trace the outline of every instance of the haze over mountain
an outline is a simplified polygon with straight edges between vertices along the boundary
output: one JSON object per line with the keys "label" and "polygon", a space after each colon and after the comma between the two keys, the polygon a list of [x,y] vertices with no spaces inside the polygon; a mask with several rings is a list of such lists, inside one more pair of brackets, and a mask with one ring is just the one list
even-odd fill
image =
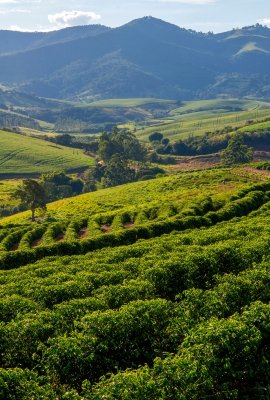
{"label": "haze over mountain", "polygon": [[205,34],[187,30],[151,17],[145,17],[113,29],[98,25],[70,28],[50,33],[24,33],[8,31],[0,31],[0,69],[1,83],[14,86],[20,90],[39,96],[57,98],[90,100],[102,98],[156,97],[180,99],[191,99],[223,96],[238,97],[246,96],[270,98],[270,29],[259,25],[239,29],[219,34]]}

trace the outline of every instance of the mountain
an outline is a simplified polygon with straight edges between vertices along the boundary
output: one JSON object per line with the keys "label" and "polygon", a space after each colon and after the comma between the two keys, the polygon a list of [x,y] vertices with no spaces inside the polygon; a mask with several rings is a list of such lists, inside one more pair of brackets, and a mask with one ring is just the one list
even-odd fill
{"label": "mountain", "polygon": [[[217,96],[240,96],[270,97],[270,29],[257,25],[215,35],[199,33],[184,29],[152,17],[144,17],[114,29],[96,26],[70,28],[47,34],[36,33],[36,39],[16,53],[14,45],[9,54],[0,55],[0,76],[4,84],[15,85],[24,91],[38,96],[82,100],[89,100],[107,98],[152,97],[183,99],[188,99]],[[245,83],[237,86],[237,81]]]}
{"label": "mountain", "polygon": [[7,30],[0,30],[0,55],[9,54],[26,51],[31,49],[45,46],[53,44],[66,42],[77,39],[90,36],[94,36],[104,32],[110,30],[110,28],[100,25],[86,25],[88,26],[83,26],[67,28],[55,31],[47,32],[19,32]]}

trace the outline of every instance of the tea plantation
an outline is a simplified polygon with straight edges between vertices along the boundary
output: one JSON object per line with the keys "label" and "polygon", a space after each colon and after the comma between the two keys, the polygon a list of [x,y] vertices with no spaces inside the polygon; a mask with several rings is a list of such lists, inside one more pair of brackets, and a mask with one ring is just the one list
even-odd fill
{"label": "tea plantation", "polygon": [[238,176],[233,170],[216,170],[180,174],[103,190],[50,204],[47,217],[30,224],[28,212],[1,220],[0,239],[0,398],[10,400],[117,400],[270,399],[270,352],[269,348],[270,330],[270,181],[267,176],[260,182]]}

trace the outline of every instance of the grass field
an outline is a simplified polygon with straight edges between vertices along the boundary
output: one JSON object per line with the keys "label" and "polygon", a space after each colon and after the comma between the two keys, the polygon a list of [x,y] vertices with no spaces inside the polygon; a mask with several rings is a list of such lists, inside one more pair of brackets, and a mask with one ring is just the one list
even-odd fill
{"label": "grass field", "polygon": [[183,102],[182,106],[174,110],[169,114],[173,115],[203,111],[207,111],[210,113],[213,111],[240,111],[251,111],[255,110],[268,109],[270,108],[270,104],[269,102],[253,100],[237,99],[214,99],[210,100],[203,100]]}
{"label": "grass field", "polygon": [[129,99],[114,99],[102,100],[90,103],[76,103],[77,106],[82,107],[88,107],[109,108],[123,108],[138,107],[143,106],[149,104],[173,104],[176,102],[173,100],[168,100],[152,98],[133,98]]}
{"label": "grass field", "polygon": [[0,175],[7,177],[12,176],[38,174],[53,170],[54,171],[60,170],[69,171],[87,167],[93,164],[93,160],[89,157],[83,154],[82,150],[73,149],[57,145],[43,140],[8,132],[0,131],[0,139],[1,143],[0,156]]}
{"label": "grass field", "polygon": [[258,110],[238,112],[230,112],[214,114],[211,114],[207,111],[202,111],[194,113],[190,113],[176,116],[175,118],[168,121],[164,120],[163,123],[141,129],[138,129],[136,134],[142,141],[147,141],[150,134],[157,131],[162,133],[167,138],[174,140],[185,139],[191,135],[196,136],[201,136],[207,132],[213,132],[217,130],[221,130],[227,126],[231,126],[233,130],[247,125],[247,121],[251,120],[258,121],[270,116],[270,110],[267,109],[263,110]]}

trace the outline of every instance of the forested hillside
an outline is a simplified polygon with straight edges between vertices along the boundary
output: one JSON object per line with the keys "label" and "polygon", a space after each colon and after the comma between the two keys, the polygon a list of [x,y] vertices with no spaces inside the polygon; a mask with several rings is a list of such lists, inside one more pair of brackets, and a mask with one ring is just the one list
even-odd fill
{"label": "forested hillside", "polygon": [[152,97],[178,99],[193,99],[225,96],[234,97],[250,96],[260,98],[269,98],[269,85],[270,41],[269,28],[257,25],[215,35],[211,33],[205,34],[181,28],[152,17],[145,17],[113,29],[106,28],[102,26],[77,27],[48,33],[25,33],[0,31],[3,41],[0,47],[0,67],[1,83],[11,84],[29,93],[52,98],[90,100],[109,98]]}

